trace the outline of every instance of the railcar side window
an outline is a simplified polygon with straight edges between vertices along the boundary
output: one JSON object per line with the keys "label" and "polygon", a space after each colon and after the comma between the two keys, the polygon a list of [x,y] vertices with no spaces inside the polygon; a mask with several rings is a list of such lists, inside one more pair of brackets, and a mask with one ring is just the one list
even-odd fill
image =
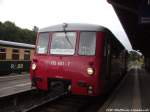
{"label": "railcar side window", "polygon": [[6,58],[6,49],[4,48],[0,48],[0,60],[5,60]]}
{"label": "railcar side window", "polygon": [[76,33],[74,32],[65,32],[67,33],[63,32],[55,32],[57,33],[53,33],[52,38],[52,40],[50,52],[51,54],[55,54],[68,55],[73,55],[75,52],[76,36]]}
{"label": "railcar side window", "polygon": [[39,36],[37,48],[37,53],[42,54],[43,54],[47,53],[48,45],[49,37],[49,33],[40,33]]}
{"label": "railcar side window", "polygon": [[30,60],[30,50],[25,50],[24,53],[24,60]]}
{"label": "railcar side window", "polygon": [[12,59],[15,60],[19,60],[19,49],[13,49]]}
{"label": "railcar side window", "polygon": [[96,41],[96,32],[81,32],[80,35],[79,50],[79,55],[95,55]]}

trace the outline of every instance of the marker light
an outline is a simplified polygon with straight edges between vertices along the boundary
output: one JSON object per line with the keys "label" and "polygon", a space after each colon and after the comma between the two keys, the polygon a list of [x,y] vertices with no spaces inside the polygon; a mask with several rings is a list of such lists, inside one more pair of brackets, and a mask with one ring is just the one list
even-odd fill
{"label": "marker light", "polygon": [[91,86],[89,86],[88,89],[91,90],[94,88]]}
{"label": "marker light", "polygon": [[94,74],[94,69],[92,68],[87,68],[87,74],[91,76]]}
{"label": "marker light", "polygon": [[34,62],[32,65],[32,70],[35,70],[37,66]]}
{"label": "marker light", "polygon": [[68,86],[68,91],[72,90],[71,89],[71,85]]}
{"label": "marker light", "polygon": [[88,90],[88,94],[93,94],[93,91],[92,90]]}

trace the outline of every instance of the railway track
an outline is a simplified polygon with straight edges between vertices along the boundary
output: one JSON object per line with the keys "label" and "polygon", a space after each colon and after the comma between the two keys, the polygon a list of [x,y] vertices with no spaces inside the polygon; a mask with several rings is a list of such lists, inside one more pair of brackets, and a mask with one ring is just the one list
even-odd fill
{"label": "railway track", "polygon": [[68,93],[66,92],[61,92],[63,93],[58,92],[54,91],[56,92],[49,92],[49,93],[36,90],[33,90],[23,93],[18,94],[7,97],[5,97],[0,99],[0,112],[29,112],[31,110],[52,101]]}
{"label": "railway track", "polygon": [[34,103],[33,104],[21,109],[21,112],[28,112],[35,109],[36,108],[37,108],[48,103],[49,102],[53,101],[67,94],[67,92],[62,92],[64,93],[50,93],[46,95],[40,99],[39,99]]}
{"label": "railway track", "polygon": [[[64,96],[58,99],[54,100],[50,102],[40,106],[29,111],[27,112],[98,112],[101,107],[103,107],[103,106],[110,96],[111,94],[114,90],[113,88],[108,94],[102,95],[98,97],[81,96],[69,95]],[[112,87],[114,88],[120,83],[118,82],[117,84]],[[125,78],[121,79],[119,80],[121,81]]]}
{"label": "railway track", "polygon": [[68,94],[68,92],[57,91],[53,92],[49,92],[49,93],[41,91],[35,89],[24,93],[14,95],[9,97],[5,97],[0,99],[0,112],[97,112],[99,109],[104,103],[108,97],[109,95],[102,96],[98,97],[78,96]]}
{"label": "railway track", "polygon": [[0,112],[71,112],[69,111],[76,112],[93,112],[98,110],[100,106],[104,101],[105,96],[97,97],[93,97],[77,96],[68,94],[68,92],[58,91],[49,92],[49,93],[41,91],[35,89],[30,91],[14,95],[7,97],[0,98]]}
{"label": "railway track", "polygon": [[97,112],[98,110],[105,100],[106,97],[92,97],[78,96],[72,95],[68,95],[63,97],[62,97],[46,104],[36,108],[29,111],[27,112]]}
{"label": "railway track", "polygon": [[91,97],[85,96],[81,96],[71,95],[67,93],[69,92],[61,92],[63,93],[57,92],[50,92],[50,93],[34,90],[16,95],[14,95],[9,97],[5,97],[0,99],[0,112],[97,112],[99,109],[103,104],[107,98],[109,96]]}
{"label": "railway track", "polygon": [[70,97],[66,96],[68,97],[63,97],[59,99],[54,101],[42,106],[32,110],[33,111],[28,111],[31,112],[71,112],[69,111],[73,112],[77,112],[83,109],[89,102],[87,102],[87,99],[83,98],[80,97],[80,98],[76,96],[68,96]]}
{"label": "railway track", "polygon": [[69,111],[76,112],[97,112],[102,105],[103,105],[107,98],[108,98],[109,94],[104,96],[96,97],[89,97],[81,96],[69,95],[67,91],[65,93],[63,89],[59,88],[55,88],[53,92],[45,92],[34,89],[30,91],[25,92],[13,95],[8,97],[0,98],[0,112],[71,112]]}
{"label": "railway track", "polygon": [[[102,98],[100,98],[100,100],[99,101],[95,98],[92,97],[78,96],[67,94],[69,92],[62,92],[58,91],[46,93],[48,92],[33,90],[27,92],[14,95],[7,97],[1,98],[0,101],[0,112],[71,112],[69,111],[76,112],[84,112],[82,111],[89,112],[93,112],[93,105],[94,105],[94,109],[97,101],[97,109],[95,110],[98,110],[100,106],[100,102],[98,101],[102,102]],[[86,108],[89,107],[88,109]],[[88,111],[91,110],[92,110],[92,111]]]}

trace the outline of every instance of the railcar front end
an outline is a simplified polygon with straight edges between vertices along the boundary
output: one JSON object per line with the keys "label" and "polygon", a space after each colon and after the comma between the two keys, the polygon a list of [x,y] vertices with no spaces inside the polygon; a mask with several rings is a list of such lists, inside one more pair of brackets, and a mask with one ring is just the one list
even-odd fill
{"label": "railcar front end", "polygon": [[[96,96],[101,94],[109,88],[106,87],[111,87],[121,76],[122,70],[123,72],[125,67],[124,64],[125,62],[123,57],[124,54],[122,45],[117,40],[109,30],[103,27],[95,25],[83,24],[66,24],[60,25],[53,26],[40,30],[37,37],[36,48],[36,52],[34,57],[32,61],[30,73],[31,75],[32,85],[37,87],[39,89],[50,91],[54,90],[56,87],[60,87],[65,90],[69,90],[73,94],[83,95]],[[111,84],[111,86],[106,85]]]}
{"label": "railcar front end", "polygon": [[56,86],[60,86],[72,92],[72,94],[84,95],[88,95],[95,96],[100,94],[102,89],[102,83],[100,79],[101,68],[103,55],[104,39],[104,33],[99,31],[68,31],[64,30],[66,31],[61,31],[39,32],[37,39],[37,42],[36,53],[33,59],[31,67],[31,74],[32,84],[35,86],[39,89],[46,90],[51,90],[55,89]]}

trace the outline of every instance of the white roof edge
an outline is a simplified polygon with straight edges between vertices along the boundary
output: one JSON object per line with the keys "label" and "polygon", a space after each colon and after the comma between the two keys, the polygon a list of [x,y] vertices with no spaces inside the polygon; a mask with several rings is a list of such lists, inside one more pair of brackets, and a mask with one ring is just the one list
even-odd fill
{"label": "white roof edge", "polygon": [[[104,27],[99,25],[90,24],[76,23],[64,23],[67,25],[65,29],[65,31],[78,31],[76,30],[85,31],[103,31],[107,29],[107,28]],[[55,25],[41,29],[40,28],[39,32],[44,32],[59,31],[64,31],[64,27],[63,29],[64,24],[57,24],[59,25]]]}
{"label": "white roof edge", "polygon": [[35,45],[23,43],[16,42],[8,41],[0,40],[0,45],[6,45],[11,46],[22,47],[31,48],[35,48]]}

